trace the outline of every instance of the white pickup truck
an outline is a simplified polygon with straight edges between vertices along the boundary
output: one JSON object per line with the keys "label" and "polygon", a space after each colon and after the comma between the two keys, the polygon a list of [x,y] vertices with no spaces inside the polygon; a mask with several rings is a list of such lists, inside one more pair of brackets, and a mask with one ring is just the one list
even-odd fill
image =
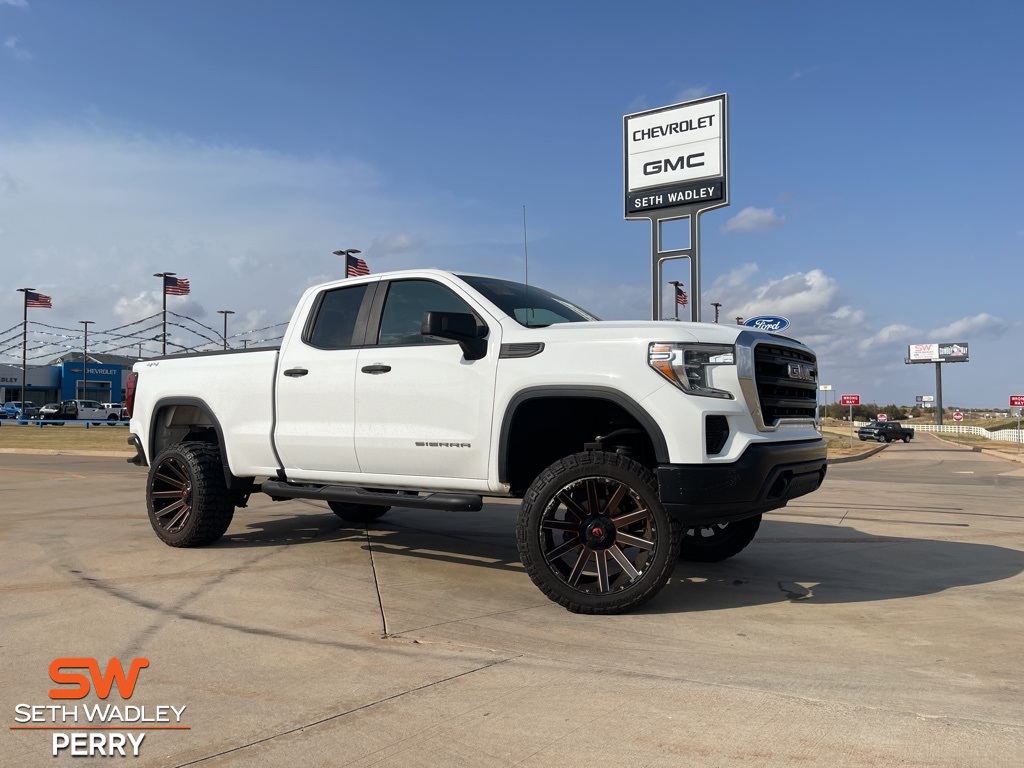
{"label": "white pickup truck", "polygon": [[797,340],[729,325],[633,321],[607,322],[542,289],[502,279],[416,269],[337,281],[308,289],[299,302],[279,348],[174,355],[136,363],[126,387],[136,465],[148,466],[148,512],[156,534],[170,546],[198,546],[218,540],[254,491],[275,499],[321,499],[343,520],[367,523],[392,507],[477,511],[486,496],[523,498],[516,531],[520,559],[534,582],[550,598],[573,612],[617,614],[653,597],[667,581],[678,557],[708,562],[733,556],[752,540],[763,513],[819,488],[826,473],[826,446],[815,427],[816,357]]}

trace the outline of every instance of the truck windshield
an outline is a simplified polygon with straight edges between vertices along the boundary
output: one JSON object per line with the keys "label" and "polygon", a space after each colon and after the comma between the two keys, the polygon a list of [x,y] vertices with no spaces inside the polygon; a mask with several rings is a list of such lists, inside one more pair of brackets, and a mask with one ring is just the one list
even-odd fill
{"label": "truck windshield", "polygon": [[522,325],[528,327],[544,327],[559,323],[595,321],[599,319],[594,315],[564,299],[540,288],[502,279],[475,276],[457,275],[464,281]]}

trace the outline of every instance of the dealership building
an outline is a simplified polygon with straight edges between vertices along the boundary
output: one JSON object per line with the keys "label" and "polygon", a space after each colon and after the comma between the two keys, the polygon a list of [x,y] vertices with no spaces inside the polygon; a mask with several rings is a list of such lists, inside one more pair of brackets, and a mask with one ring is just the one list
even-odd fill
{"label": "dealership building", "polygon": [[[93,400],[101,402],[123,402],[126,380],[136,359],[125,356],[89,353],[87,365],[83,366],[82,353],[74,353],[59,357],[47,364],[27,366],[24,394],[26,400],[38,406],[73,399]],[[16,401],[22,398],[22,369],[19,365],[0,364],[0,402]]]}

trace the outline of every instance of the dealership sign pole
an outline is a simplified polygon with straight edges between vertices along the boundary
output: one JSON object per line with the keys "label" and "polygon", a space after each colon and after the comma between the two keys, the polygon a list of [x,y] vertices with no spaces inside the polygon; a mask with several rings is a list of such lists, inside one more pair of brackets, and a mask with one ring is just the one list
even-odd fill
{"label": "dealership sign pole", "polygon": [[942,426],[943,420],[942,390],[941,381],[941,364],[945,362],[969,362],[969,351],[968,342],[960,343],[938,343],[914,344],[909,346],[908,356],[905,360],[905,364],[916,364],[934,362],[936,371],[936,417],[938,426]]}
{"label": "dealership sign pole", "polygon": [[[689,258],[691,291],[690,320],[700,321],[701,295],[699,250],[700,238],[699,218],[702,212],[729,205],[728,170],[728,95],[713,96],[623,116],[625,216],[628,220],[648,219],[651,223],[652,287],[652,319],[660,321],[662,310],[662,270],[665,260]],[[688,248],[662,249],[663,223],[687,218],[689,227]]]}

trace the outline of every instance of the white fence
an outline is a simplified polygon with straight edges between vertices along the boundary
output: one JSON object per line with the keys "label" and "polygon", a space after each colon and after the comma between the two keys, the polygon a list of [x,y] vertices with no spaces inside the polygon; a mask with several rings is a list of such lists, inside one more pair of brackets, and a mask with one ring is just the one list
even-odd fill
{"label": "white fence", "polygon": [[[1018,443],[1024,442],[1024,430],[1006,429],[991,432],[981,427],[961,425],[945,425],[923,424],[919,425],[908,422],[900,422],[907,426],[912,426],[917,432],[931,432],[955,435],[960,434],[966,434],[983,437],[991,440],[1004,441]],[[858,427],[865,426],[870,422],[855,421],[853,426]]]}

